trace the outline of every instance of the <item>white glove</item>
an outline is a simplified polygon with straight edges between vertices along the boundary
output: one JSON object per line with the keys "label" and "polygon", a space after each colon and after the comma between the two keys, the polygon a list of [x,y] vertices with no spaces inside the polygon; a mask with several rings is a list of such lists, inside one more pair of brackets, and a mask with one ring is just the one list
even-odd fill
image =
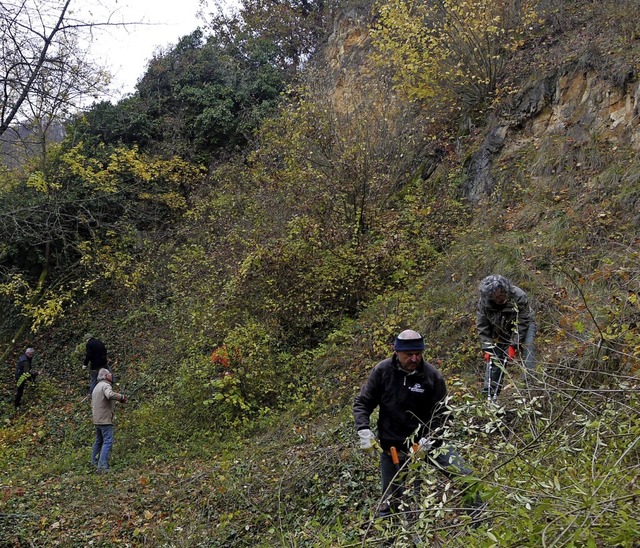
{"label": "white glove", "polygon": [[420,448],[419,450],[422,451],[427,452],[431,449],[433,445],[433,441],[430,438],[424,437],[420,439],[418,443]]}
{"label": "white glove", "polygon": [[424,437],[419,440],[417,444],[415,444],[411,450],[414,455],[418,458],[424,458],[425,456],[433,446],[433,442],[427,437]]}
{"label": "white glove", "polygon": [[360,448],[364,450],[369,450],[373,449],[373,443],[375,439],[375,435],[373,433],[370,429],[364,429],[359,431],[358,430],[358,434],[360,439]]}
{"label": "white glove", "polygon": [[87,368],[87,366],[86,365],[82,365],[82,370],[86,370]]}

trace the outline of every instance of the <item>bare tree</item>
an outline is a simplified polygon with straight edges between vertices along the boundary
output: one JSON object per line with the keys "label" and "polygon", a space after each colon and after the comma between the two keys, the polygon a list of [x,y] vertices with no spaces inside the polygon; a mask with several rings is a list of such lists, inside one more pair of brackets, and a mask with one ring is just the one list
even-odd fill
{"label": "bare tree", "polygon": [[[91,20],[91,11],[77,0],[0,0],[0,138],[4,135],[12,125],[39,118],[56,116],[68,110],[73,110],[89,95],[98,96],[108,83],[107,75],[88,61],[86,44],[90,42],[93,31],[101,27],[122,25],[126,23],[113,20],[114,13],[105,12],[105,6],[97,5],[105,14],[105,19],[100,21]],[[75,6],[85,11],[74,11]]]}
{"label": "bare tree", "polygon": [[[17,240],[12,240],[19,248],[22,242],[28,242],[30,272],[38,272],[37,281],[25,278],[21,290],[24,294],[20,304],[33,307],[45,297],[47,291],[64,294],[62,287],[70,281],[64,276],[49,280],[52,268],[61,265],[53,257],[52,242],[61,242],[62,253],[67,253],[66,223],[77,223],[76,216],[85,217],[84,212],[68,213],[70,198],[62,196],[47,170],[48,143],[61,137],[64,120],[71,114],[106,92],[109,81],[109,75],[89,59],[89,46],[97,30],[128,25],[99,0],[84,2],[77,0],[0,0],[0,145],[5,156],[10,155],[7,167],[27,167],[32,172],[19,174],[15,180],[29,178],[29,185],[39,189],[35,196],[25,194],[25,188],[14,187],[11,192],[2,193],[2,225],[13,222]],[[23,271],[11,259],[3,265],[2,279],[22,279]],[[15,342],[32,323],[32,319],[18,307],[15,313],[24,318],[11,338]],[[39,162],[25,162],[37,157]],[[4,354],[11,351],[12,341]]]}

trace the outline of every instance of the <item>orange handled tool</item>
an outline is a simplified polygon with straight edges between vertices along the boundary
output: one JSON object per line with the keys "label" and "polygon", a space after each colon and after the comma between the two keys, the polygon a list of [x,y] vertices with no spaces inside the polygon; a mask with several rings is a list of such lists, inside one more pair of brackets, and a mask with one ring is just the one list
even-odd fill
{"label": "orange handled tool", "polygon": [[392,460],[392,461],[396,466],[397,467],[399,466],[400,462],[397,451],[395,447],[390,447],[390,452]]}

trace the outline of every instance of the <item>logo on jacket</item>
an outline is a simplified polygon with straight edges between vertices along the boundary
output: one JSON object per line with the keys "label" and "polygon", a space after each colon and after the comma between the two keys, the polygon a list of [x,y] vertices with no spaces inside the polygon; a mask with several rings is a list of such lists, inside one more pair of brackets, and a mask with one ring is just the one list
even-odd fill
{"label": "logo on jacket", "polygon": [[423,393],[426,391],[425,390],[421,385],[420,383],[416,383],[409,388],[410,391],[419,393]]}

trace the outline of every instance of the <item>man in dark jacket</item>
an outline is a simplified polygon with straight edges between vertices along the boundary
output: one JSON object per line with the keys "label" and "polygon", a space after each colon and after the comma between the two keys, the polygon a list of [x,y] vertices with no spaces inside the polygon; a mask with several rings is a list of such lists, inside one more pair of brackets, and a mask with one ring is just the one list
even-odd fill
{"label": "man in dark jacket", "polygon": [[88,333],[85,335],[86,345],[86,354],[83,365],[83,370],[90,364],[90,372],[91,376],[90,381],[90,387],[89,394],[91,394],[97,382],[97,376],[100,369],[104,368],[110,370],[107,364],[107,351],[103,342],[99,339]]}
{"label": "man in dark jacket", "polygon": [[[404,330],[396,337],[393,356],[377,364],[354,402],[353,409],[361,449],[369,450],[378,443],[381,449],[380,466],[382,481],[383,501],[377,515],[384,517],[397,510],[403,488],[403,478],[396,475],[410,454],[426,456],[425,461],[436,464],[446,474],[455,476],[472,474],[464,461],[452,447],[439,447],[443,444],[431,436],[443,425],[447,391],[445,381],[437,369],[423,359],[424,341],[420,334],[412,330]],[[376,407],[380,407],[377,425],[379,442],[375,438],[370,428],[370,416]],[[392,455],[395,451],[398,456],[399,462],[394,463]]]}
{"label": "man in dark jacket", "polygon": [[14,402],[16,410],[19,408],[26,384],[29,381],[35,381],[38,372],[31,372],[32,360],[35,353],[34,348],[27,348],[24,354],[20,356],[17,363],[15,375],[16,379],[16,393]]}
{"label": "man in dark jacket", "polygon": [[483,393],[493,399],[497,396],[501,389],[504,368],[503,363],[515,360],[518,355],[522,356],[526,370],[533,370],[535,366],[533,339],[536,331],[535,316],[526,293],[501,275],[492,275],[484,278],[480,283],[476,325],[483,352],[486,368]]}

